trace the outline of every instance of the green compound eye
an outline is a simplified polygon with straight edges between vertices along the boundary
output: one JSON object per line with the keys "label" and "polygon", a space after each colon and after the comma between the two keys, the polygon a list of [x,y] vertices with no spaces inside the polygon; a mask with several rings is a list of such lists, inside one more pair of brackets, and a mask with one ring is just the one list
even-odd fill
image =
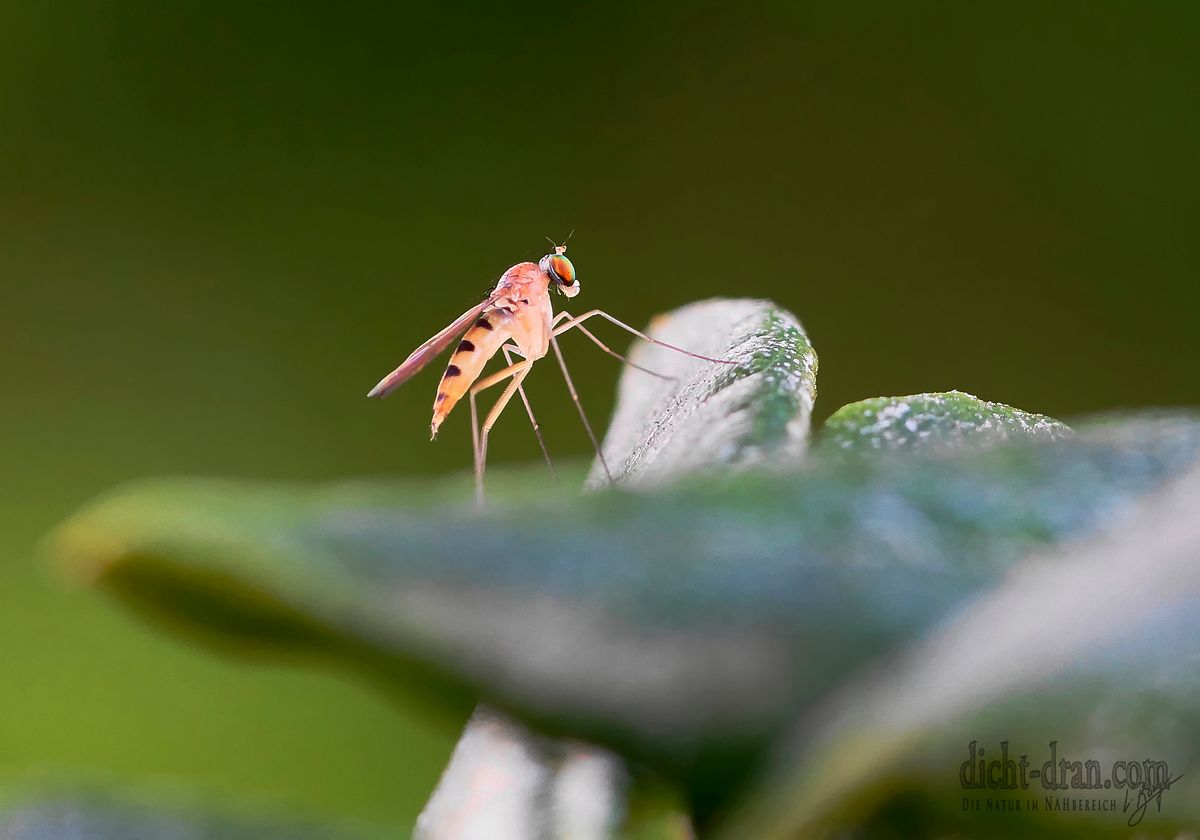
{"label": "green compound eye", "polygon": [[569,259],[561,255],[552,255],[548,257],[547,268],[553,280],[563,286],[572,286],[575,282],[575,271],[573,266]]}

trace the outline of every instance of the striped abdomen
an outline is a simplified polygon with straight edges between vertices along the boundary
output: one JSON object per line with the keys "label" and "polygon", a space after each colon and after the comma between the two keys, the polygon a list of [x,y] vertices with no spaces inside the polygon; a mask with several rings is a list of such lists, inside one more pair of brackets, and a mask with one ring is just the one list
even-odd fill
{"label": "striped abdomen", "polygon": [[511,334],[508,328],[512,315],[505,309],[492,307],[483,313],[464,335],[453,354],[440,382],[434,405],[431,426],[431,437],[436,438],[440,426],[446,417],[479,376],[484,366]]}

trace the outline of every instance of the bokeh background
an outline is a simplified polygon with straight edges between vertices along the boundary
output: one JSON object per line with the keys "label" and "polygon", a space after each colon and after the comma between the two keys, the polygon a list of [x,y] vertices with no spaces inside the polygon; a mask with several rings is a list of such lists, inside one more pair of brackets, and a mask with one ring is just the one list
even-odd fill
{"label": "bokeh background", "polygon": [[[602,307],[635,323],[690,300],[717,295],[772,296],[802,317],[821,356],[819,418],[858,397],[953,388],[1061,417],[1121,406],[1196,403],[1200,113],[1200,7],[1186,3],[908,4],[806,8],[793,3],[423,4],[121,2],[4,3],[0,13],[0,799],[36,778],[80,778],[158,789],[179,787],[290,810],[380,823],[412,820],[450,751],[454,738],[336,674],[225,661],[160,635],[94,595],[65,587],[37,561],[36,541],[81,503],[115,483],[150,474],[211,474],[293,480],[465,470],[470,460],[466,415],[456,413],[435,445],[426,439],[436,373],[428,373],[382,405],[363,394],[415,345],[481,297],[507,265],[545,253],[544,236],[566,237],[583,286],[574,308]],[[553,452],[566,459],[589,451],[553,364],[528,380]],[[602,424],[612,405],[617,366],[582,339],[564,346],[591,415]],[[495,462],[535,461],[537,446],[518,408],[493,436]]]}

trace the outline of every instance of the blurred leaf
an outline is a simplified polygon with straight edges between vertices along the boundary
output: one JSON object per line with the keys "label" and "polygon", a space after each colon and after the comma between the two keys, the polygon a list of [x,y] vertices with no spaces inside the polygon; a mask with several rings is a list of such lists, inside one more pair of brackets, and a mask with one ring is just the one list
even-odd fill
{"label": "blurred leaf", "polygon": [[583,503],[512,480],[493,483],[494,508],[481,513],[444,485],[360,484],[314,490],[212,481],[146,483],[115,494],[68,522],[58,537],[59,550],[73,568],[131,602],[237,645],[317,648],[366,666],[395,686],[487,700],[541,730],[606,744],[685,782],[699,808],[716,810],[750,781],[781,732],[865,665],[904,650],[966,599],[983,596],[1015,562],[1036,548],[1082,537],[1133,513],[1138,502],[1191,467],[1200,448],[1200,424],[1187,416],[1106,422],[1065,440],[1021,443],[939,458],[817,459],[789,475],[748,474],[671,486],[651,495],[600,491]]}
{"label": "blurred leaf", "polygon": [[41,800],[0,809],[0,836],[6,840],[364,840],[368,835],[345,827],[319,826],[294,820],[275,821],[246,817],[236,817],[204,810],[198,807],[174,808],[119,801],[93,793],[82,796],[45,798]]}
{"label": "blurred leaf", "polygon": [[844,406],[827,419],[818,438],[818,446],[862,454],[885,450],[906,450],[915,452],[938,451],[967,447],[976,448],[986,445],[1021,439],[1054,440],[1070,434],[1070,429],[1065,424],[1043,415],[1033,414],[998,403],[984,401],[964,392],[952,391],[944,393],[931,393],[902,397],[883,397],[865,400]]}
{"label": "blurred leaf", "polygon": [[[1094,538],[1045,549],[1026,560],[989,592],[964,604],[926,638],[909,647],[885,669],[861,673],[832,698],[801,715],[777,748],[772,772],[740,819],[726,826],[728,837],[892,836],[1085,837],[1178,837],[1200,827],[1200,740],[1200,517],[1200,469],[1195,467],[1131,512],[1115,516],[1115,526]],[[1027,787],[1002,788],[972,767],[1001,760],[1003,742],[1012,761],[1013,782],[1020,784],[1019,760],[1028,758]],[[1021,814],[986,808],[987,801],[1016,800],[1023,806]],[[1060,763],[1097,761],[1094,779],[1087,772]],[[1118,760],[1138,766],[1113,776]],[[971,812],[962,804],[978,800],[984,813]],[[972,761],[971,743],[986,751]],[[963,789],[960,771],[969,783],[980,787]]]}

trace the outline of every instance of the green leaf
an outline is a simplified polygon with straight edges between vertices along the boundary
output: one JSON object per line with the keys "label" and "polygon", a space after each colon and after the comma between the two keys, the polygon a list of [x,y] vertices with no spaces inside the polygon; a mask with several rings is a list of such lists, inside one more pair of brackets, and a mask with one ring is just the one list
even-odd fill
{"label": "green leaf", "polygon": [[1066,440],[1024,443],[933,459],[817,460],[788,475],[748,474],[671,486],[654,494],[594,493],[584,503],[507,480],[494,508],[480,513],[445,485],[364,484],[308,489],[203,481],[146,483],[115,494],[67,523],[58,539],[59,550],[75,568],[131,602],[237,644],[314,649],[352,661],[400,688],[487,700],[540,730],[606,744],[685,782],[696,801],[717,809],[753,779],[782,733],[855,674],[914,643],[960,603],[986,594],[1016,562],[1033,550],[1098,532],[1193,466],[1200,447],[1200,423],[1182,417],[1106,423]]}
{"label": "green leaf", "polygon": [[1065,424],[1043,415],[1033,414],[998,403],[984,401],[964,392],[952,391],[897,397],[883,397],[865,400],[844,406],[828,418],[818,438],[818,446],[862,455],[880,451],[900,450],[918,452],[942,451],[967,447],[974,448],[1014,440],[1055,440],[1071,434]]}
{"label": "green leaf", "polygon": [[[967,603],[881,671],[859,673],[831,699],[799,716],[780,745],[773,771],[738,818],[726,824],[725,836],[775,838],[840,835],[852,829],[868,836],[901,832],[919,836],[1072,837],[1174,837],[1200,826],[1200,778],[1193,772],[1200,757],[1200,564],[1200,469],[1194,466],[1096,538],[1065,544],[1027,558],[1002,582]],[[1012,783],[1005,789],[1001,757],[1012,757]],[[999,765],[995,779],[978,770],[981,757]],[[999,810],[990,802],[1020,802],[1021,813]],[[1137,766],[1116,774],[1118,761]],[[1028,760],[1027,774],[1018,771],[1019,760]]]}

